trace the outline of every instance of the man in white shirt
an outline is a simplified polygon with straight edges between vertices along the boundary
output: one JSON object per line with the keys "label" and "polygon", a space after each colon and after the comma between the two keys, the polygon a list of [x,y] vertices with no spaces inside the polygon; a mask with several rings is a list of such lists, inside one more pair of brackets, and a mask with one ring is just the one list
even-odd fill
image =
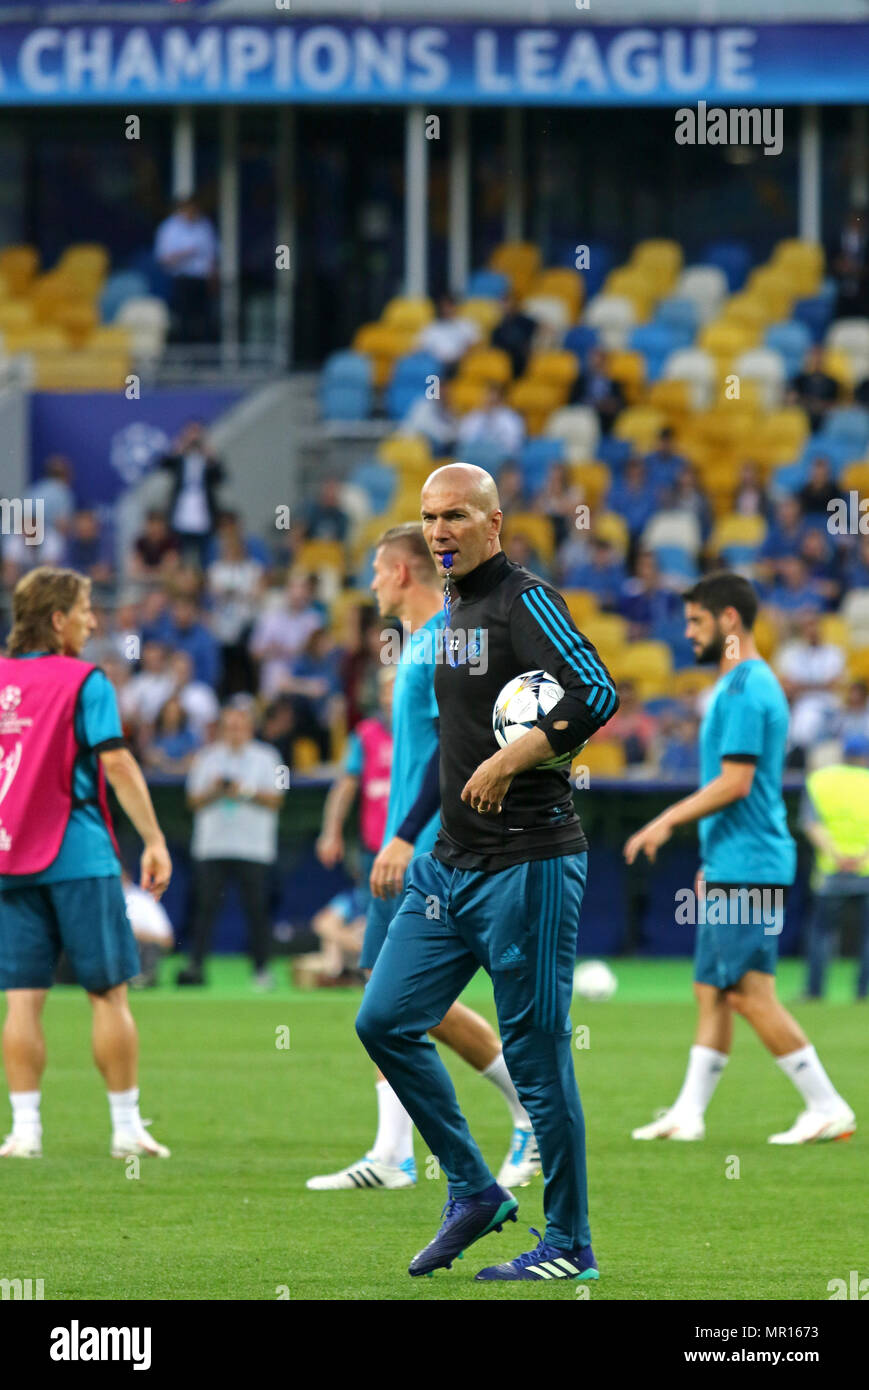
{"label": "man in white shirt", "polygon": [[516,458],[525,438],[525,424],[520,414],[505,404],[502,389],[490,384],[483,404],[479,409],[469,412],[462,420],[458,428],[457,446],[459,453],[465,445],[481,442],[498,445],[509,458]]}
{"label": "man in white shirt", "polygon": [[253,631],[250,645],[252,653],[260,663],[260,691],[265,698],[270,699],[281,690],[290,673],[290,663],[304,648],[312,634],[324,625],[323,614],[312,604],[313,586],[308,576],[299,573],[290,576],[279,606],[271,608],[260,614]]}
{"label": "man in white shirt", "polygon": [[420,333],[415,344],[416,350],[430,353],[445,366],[453,367],[469,348],[478,341],[481,335],[478,325],[472,320],[457,315],[455,302],[447,295],[439,301],[439,318],[428,324]]}
{"label": "man in white shirt", "polygon": [[194,678],[193,663],[189,653],[180,650],[172,653],[167,666],[173,682],[173,692],[178,698],[187,717],[189,727],[201,740],[206,741],[211,738],[220,713],[217,697],[212,687]]}
{"label": "man in white shirt", "polygon": [[219,740],[195,754],[187,781],[188,805],[195,815],[191,848],[195,901],[190,965],[177,976],[178,985],[201,985],[215,922],[222,905],[227,882],[233,879],[238,883],[248,927],[256,988],[270,988],[273,981],[268,969],[271,935],[268,901],[269,872],[277,857],[278,816],[283,795],[280,758],[275,749],[254,739],[251,700],[237,695],[223,711]]}
{"label": "man in white shirt", "polygon": [[124,723],[132,726],[151,725],[155,722],[160,711],[173,692],[174,682],[167,666],[167,651],[162,642],[149,640],[143,644],[140,671],[127,682],[119,693],[120,708]]}
{"label": "man in white shirt", "polygon": [[791,705],[790,744],[805,751],[821,739],[834,720],[840,704],[836,689],[845,672],[846,659],[843,649],[835,644],[824,641],[818,615],[806,613],[797,626],[800,635],[782,645],[773,663]]}
{"label": "man in white shirt", "polygon": [[164,270],[172,277],[172,307],[174,318],[172,337],[177,342],[194,343],[214,341],[211,308],[211,292],[216,282],[219,244],[213,225],[203,214],[194,196],[180,199],[173,213],[159,225],[155,242],[155,257]]}

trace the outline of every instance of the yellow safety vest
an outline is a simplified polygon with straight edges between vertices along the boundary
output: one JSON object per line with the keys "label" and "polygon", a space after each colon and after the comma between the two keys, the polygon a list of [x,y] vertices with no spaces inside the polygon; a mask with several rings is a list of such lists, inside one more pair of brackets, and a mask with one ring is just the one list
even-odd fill
{"label": "yellow safety vest", "polygon": [[[869,768],[837,764],[815,770],[807,778],[806,787],[821,822],[830,835],[838,854],[850,857],[862,857],[869,849]],[[829,854],[816,850],[816,869],[825,876],[838,873],[837,865]],[[861,877],[869,875],[869,863],[857,870]]]}

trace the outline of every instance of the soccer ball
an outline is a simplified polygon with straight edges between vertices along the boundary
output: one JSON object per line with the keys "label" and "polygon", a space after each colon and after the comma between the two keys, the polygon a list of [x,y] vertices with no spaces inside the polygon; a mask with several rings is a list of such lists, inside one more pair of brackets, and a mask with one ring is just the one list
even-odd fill
{"label": "soccer ball", "polygon": [[[563,687],[549,674],[541,669],[521,673],[503,687],[495,702],[492,717],[493,732],[499,746],[504,748],[525,734],[559,702],[564,694]],[[539,768],[556,768],[569,766],[587,740],[567,753],[553,757],[538,764]]]}
{"label": "soccer ball", "polygon": [[617,990],[617,978],[606,963],[598,960],[592,960],[577,964],[574,973],[574,992],[583,998],[592,1001],[604,1001],[610,999]]}

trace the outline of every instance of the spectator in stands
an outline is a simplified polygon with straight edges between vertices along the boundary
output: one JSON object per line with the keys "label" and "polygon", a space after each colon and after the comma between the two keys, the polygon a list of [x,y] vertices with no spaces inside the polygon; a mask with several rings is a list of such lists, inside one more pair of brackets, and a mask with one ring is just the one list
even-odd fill
{"label": "spectator in stands", "polygon": [[825,607],[831,611],[837,607],[842,593],[839,558],[827,533],[813,526],[808,526],[804,535],[800,547],[800,555],[806,566],[811,584],[824,601]]}
{"label": "spectator in stands", "polygon": [[226,521],[222,520],[218,532],[218,556],[208,567],[206,574],[207,591],[212,601],[211,629],[221,648],[221,691],[224,698],[240,692],[253,693],[256,688],[256,674],[249,647],[249,642],[265,583],[265,570],[262,564],[247,553],[241,528],[230,516]]}
{"label": "spectator in stands", "polygon": [[656,503],[643,460],[639,455],[632,455],[626,462],[622,476],[613,482],[606,496],[606,509],[619,514],[627,523],[631,544],[629,557],[635,553],[641,533],[656,510]]}
{"label": "spectator in stands", "polygon": [[772,661],[791,706],[790,741],[794,748],[801,750],[801,766],[806,750],[813,746],[831,726],[839,707],[837,689],[845,673],[845,654],[840,646],[824,640],[819,618],[816,613],[804,613],[793,626],[791,639],[783,644]]}
{"label": "spectator in stands", "polygon": [[[556,546],[560,547],[573,534],[579,508],[585,501],[585,491],[571,481],[568,465],[564,463],[555,463],[550,466],[544,486],[535,499],[534,509],[549,519],[553,527]],[[503,503],[502,472],[497,482],[505,515],[509,515]]]}
{"label": "spectator in stands", "polygon": [[822,424],[828,411],[839,399],[841,386],[824,368],[824,348],[820,345],[813,345],[807,352],[803,371],[794,377],[787,392],[787,398],[790,403],[802,406],[808,415],[812,432],[816,432]]}
{"label": "spectator in stands", "polygon": [[829,459],[822,456],[816,456],[811,463],[808,480],[797,494],[805,517],[820,518],[825,525],[829,517],[828,506],[829,502],[840,494],[832,473]]}
{"label": "spectator in stands", "polygon": [[651,637],[656,628],[680,617],[682,613],[682,601],[680,595],[664,585],[659,572],[657,560],[653,552],[640,549],[635,562],[635,573],[623,581],[617,603],[617,612],[629,622],[631,640],[641,640]]}
{"label": "spectator in stands", "polygon": [[2,566],[3,584],[11,592],[22,575],[40,566],[59,566],[66,563],[66,541],[60,530],[50,527],[40,520],[34,499],[28,499],[34,502],[33,510],[22,509],[23,529],[10,531],[2,536]]}
{"label": "spectator in stands", "polygon": [[293,766],[293,747],[297,732],[296,721],[292,701],[288,695],[279,695],[264,708],[256,736],[261,741],[275,748],[282,763],[289,768]]}
{"label": "spectator in stands", "polygon": [[168,661],[168,668],[172,681],[173,696],[179,700],[191,730],[200,743],[212,739],[219,717],[219,705],[214,689],[209,685],[194,678],[193,661],[187,651],[179,650],[171,654]]}
{"label": "spectator in stands", "polygon": [[831,258],[831,267],[838,289],[835,317],[865,316],[869,311],[869,269],[866,262],[869,257],[869,234],[867,230],[865,210],[855,207],[850,209],[840,236],[838,245]]}
{"label": "spectator in stands", "polygon": [[152,508],[147,511],[143,531],[136,539],[127,559],[127,572],[130,579],[143,583],[164,582],[170,578],[177,567],[179,559],[179,540],[171,531],[166,513],[158,508]]}
{"label": "spectator in stands", "polygon": [[119,695],[121,713],[125,722],[138,731],[155,723],[160,710],[173,693],[174,682],[168,667],[168,652],[164,643],[147,639],[143,644],[139,670],[124,686]]}
{"label": "spectator in stands", "polygon": [[215,340],[212,303],[217,283],[218,259],[218,239],[211,221],[204,215],[196,197],[191,195],[177,200],[175,211],[158,226],[154,251],[156,260],[172,279],[171,307],[173,319],[171,337],[178,343],[207,343]]}
{"label": "spectator in stands", "polygon": [[755,516],[766,517],[770,508],[760,469],[754,462],[745,462],[741,469],[732,506],[733,513],[744,516]]}
{"label": "spectator in stands", "polygon": [[505,552],[511,561],[527,569],[532,573],[546,580],[550,579],[550,570],[548,565],[527,535],[521,531],[515,531],[504,545]]}
{"label": "spectator in stands", "polygon": [[454,298],[446,294],[440,300],[438,306],[438,317],[427,325],[420,333],[415,344],[416,350],[430,353],[447,368],[454,368],[465,352],[479,340],[481,333],[478,325],[472,319],[459,316]]}
{"label": "spectator in stands", "polygon": [[693,715],[688,714],[677,719],[665,730],[659,745],[659,771],[662,776],[671,777],[686,776],[695,777],[698,771],[698,722]]}
{"label": "spectator in stands", "polygon": [[347,538],[350,522],[348,515],[341,507],[340,492],[340,483],[337,478],[329,476],[322,480],[319,486],[316,499],[304,503],[297,511],[296,520],[301,538],[308,540],[324,540],[344,542]]}
{"label": "spectator in stands", "polygon": [[219,508],[217,494],[219,486],[225,479],[225,468],[212,452],[202,422],[194,420],[187,424],[176,440],[174,452],[161,458],[159,466],[170,474],[173,488],[169,512],[171,528],[180,540],[185,559],[193,558],[202,569],[205,563],[208,543],[215,530]]}
{"label": "spectator in stands", "polygon": [[239,887],[247,921],[257,989],[274,985],[268,967],[271,950],[271,930],[268,906],[270,875],[277,856],[278,816],[285,784],[277,750],[254,739],[251,701],[239,695],[223,710],[220,738],[194,755],[187,782],[188,804],[194,815],[192,849],[195,906],[189,966],[178,974],[177,982],[182,985],[204,984],[204,967],[210,951],[212,931],[223,902],[227,882],[234,880]]}
{"label": "spectator in stands", "polygon": [[177,695],[172,695],[164,704],[158,714],[150,741],[146,744],[143,754],[143,760],[147,768],[169,775],[186,776],[189,771],[193,756],[201,744],[201,740],[191,728],[182,704]]}
{"label": "spectator in stands", "polygon": [[348,730],[352,730],[362,717],[370,712],[367,701],[372,670],[375,679],[380,668],[380,634],[383,624],[372,604],[359,602],[345,610],[341,646],[341,682],[346,702]]}
{"label": "spectator in stands", "polygon": [[311,575],[295,572],[290,575],[278,606],[261,613],[254,626],[250,646],[253,655],[260,663],[260,689],[265,698],[271,698],[281,687],[283,678],[290,674],[290,663],[304,648],[312,633],[323,625],[323,614],[314,602],[314,587]]}
{"label": "spectator in stands", "polygon": [[856,547],[849,552],[845,553],[843,561],[843,574],[845,587],[849,590],[869,588],[869,535],[856,537]]}
{"label": "spectator in stands", "polygon": [[505,517],[509,517],[513,513],[525,509],[527,499],[524,479],[520,468],[514,461],[508,461],[499,469],[497,477],[497,484],[501,507]]}
{"label": "spectator in stands", "polygon": [[73,516],[67,541],[66,563],[72,568],[88,576],[97,591],[111,589],[115,575],[115,569],[112,536],[103,525],[97,512],[92,509],[83,509],[76,512]]}
{"label": "spectator in stands", "polygon": [[460,421],[457,434],[457,446],[460,452],[464,446],[480,442],[490,443],[499,446],[507,456],[514,456],[518,454],[524,441],[526,432],[525,422],[520,414],[505,403],[503,388],[491,383],[487,387],[483,403],[480,408],[468,412]]}
{"label": "spectator in stands", "polygon": [[773,514],[766,537],[757,555],[756,562],[756,572],[763,581],[772,582],[779,573],[782,560],[787,557],[798,555],[806,529],[800,501],[794,496],[784,495],[775,504]]}
{"label": "spectator in stands", "polygon": [[506,296],[504,314],[493,330],[490,341],[492,346],[507,352],[511,360],[513,377],[518,378],[524,374],[537,326],[536,321],[521,310],[518,297],[512,292]]}
{"label": "spectator in stands", "polygon": [[291,742],[300,737],[311,738],[317,745],[321,763],[329,761],[332,743],[332,732],[344,712],[345,705],[341,684],[340,662],[341,654],[326,628],[320,627],[311,634],[303,651],[289,661],[287,674],[282,677],[278,689],[281,696],[288,699],[294,715],[294,725]]}
{"label": "spectator in stands", "polygon": [[590,406],[597,411],[602,433],[608,434],[617,415],[624,407],[626,403],[622,386],[607,374],[606,363],[606,354],[602,349],[594,348],[588,354],[586,369],[580,373],[574,381],[569,399],[571,403]]}
{"label": "spectator in stands", "polygon": [[31,496],[42,499],[44,511],[44,524],[65,536],[77,506],[72,484],[74,474],[70,460],[63,455],[55,454],[46,459],[42,476],[31,486]]}
{"label": "spectator in stands", "polygon": [[629,680],[618,681],[619,709],[607,726],[607,737],[616,739],[622,743],[628,765],[639,765],[647,760],[656,730],[656,721],[645,709],[637,694],[635,684]]}
{"label": "spectator in stands", "polygon": [[854,680],[849,682],[846,688],[842,707],[837,711],[834,722],[834,735],[842,741],[854,736],[869,738],[869,685],[863,680]]}
{"label": "spectator in stands", "polygon": [[696,517],[703,540],[707,538],[712,528],[712,516],[709,500],[701,488],[695,468],[689,463],[683,466],[673,487],[664,491],[659,500],[661,508],[688,513]]}
{"label": "spectator in stands", "polygon": [[186,651],[192,660],[195,679],[217,688],[220,677],[220,649],[216,639],[200,619],[200,611],[195,600],[182,594],[173,598],[168,615],[161,625],[161,637],[170,648]]}
{"label": "spectator in stands", "polygon": [[452,412],[446,399],[442,394],[430,399],[425,393],[414,399],[395,433],[404,437],[421,436],[427,440],[435,457],[439,457],[450,452],[455,442],[458,428],[458,417]]}
{"label": "spectator in stands", "polygon": [[771,588],[766,599],[767,605],[774,610],[780,624],[789,618],[807,612],[821,612],[824,607],[824,601],[809,573],[805,561],[798,555],[783,557],[778,566],[779,580]]}
{"label": "spectator in stands", "polygon": [[617,608],[620,593],[626,577],[624,564],[610,541],[601,536],[592,535],[590,543],[590,559],[569,569],[563,579],[564,587],[585,589],[595,594],[602,609],[612,611]]}
{"label": "spectator in stands", "polygon": [[675,432],[672,426],[664,426],[660,431],[656,449],[646,455],[646,468],[650,486],[655,494],[675,485],[688,460],[675,451]]}

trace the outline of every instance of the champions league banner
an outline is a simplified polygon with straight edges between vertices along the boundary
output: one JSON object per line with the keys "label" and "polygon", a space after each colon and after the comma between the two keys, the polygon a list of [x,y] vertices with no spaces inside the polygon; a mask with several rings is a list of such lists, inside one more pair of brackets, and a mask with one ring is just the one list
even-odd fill
{"label": "champions league banner", "polygon": [[[600,26],[584,21],[582,10],[572,25],[506,25],[339,21],[209,22],[207,4],[191,22],[0,25],[0,105],[199,103],[416,103],[569,106],[680,106],[702,99],[724,105],[864,102],[869,94],[869,28],[868,24]],[[180,16],[190,7],[177,3],[167,9]]]}

